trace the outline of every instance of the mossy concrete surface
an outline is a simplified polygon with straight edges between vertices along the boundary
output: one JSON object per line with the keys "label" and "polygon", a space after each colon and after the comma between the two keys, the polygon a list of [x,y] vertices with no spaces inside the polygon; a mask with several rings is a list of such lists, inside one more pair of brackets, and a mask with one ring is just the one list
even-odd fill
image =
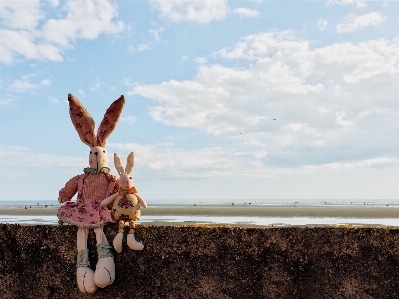
{"label": "mossy concrete surface", "polygon": [[[145,244],[144,250],[136,252],[129,249],[124,241],[124,251],[120,254],[115,253],[116,277],[114,284],[104,289],[99,289],[93,294],[83,294],[78,290],[75,277],[76,241],[77,228],[72,226],[24,226],[12,224],[0,224],[0,298],[184,298],[363,298],[399,298],[399,229],[378,227],[290,227],[268,228],[186,226],[137,226],[136,238]],[[89,238],[92,266],[96,264],[95,235],[91,230]],[[114,224],[104,228],[108,239],[112,240],[118,230]]]}

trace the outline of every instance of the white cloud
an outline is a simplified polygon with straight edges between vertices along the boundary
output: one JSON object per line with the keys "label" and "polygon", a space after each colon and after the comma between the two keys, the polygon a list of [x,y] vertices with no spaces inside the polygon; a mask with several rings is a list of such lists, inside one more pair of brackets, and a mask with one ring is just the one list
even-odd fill
{"label": "white cloud", "polygon": [[169,19],[175,22],[189,21],[203,24],[207,24],[215,20],[220,20],[225,18],[229,9],[228,2],[227,0],[206,0],[202,1],[192,0],[170,0],[166,1],[162,0],[150,0],[152,7],[160,11],[162,17]]}
{"label": "white cloud", "polygon": [[[67,0],[62,9],[66,14],[65,18],[55,19],[49,19],[39,28],[39,22],[44,18],[45,13],[42,9],[43,7],[38,0],[30,1],[1,1],[0,8],[0,14],[4,28],[0,30],[1,39],[0,44],[1,55],[0,62],[8,64],[15,62],[19,58],[56,61],[62,61],[62,55],[64,50],[73,48],[75,39],[96,39],[101,33],[114,34],[120,32],[124,27],[123,22],[114,22],[111,20],[117,16],[117,7],[106,0]],[[51,1],[50,4],[56,6],[57,1]]]}
{"label": "white cloud", "polygon": [[147,43],[140,44],[137,46],[136,47],[132,46],[129,47],[129,51],[132,53],[140,52],[148,50],[151,48],[152,44],[151,42],[145,42]]}
{"label": "white cloud", "polygon": [[368,159],[352,162],[348,162],[330,163],[314,166],[308,165],[303,168],[306,169],[332,169],[336,170],[341,169],[359,169],[370,168],[393,167],[399,167],[399,158],[385,157],[380,157],[378,158]]}
{"label": "white cloud", "polygon": [[351,32],[357,31],[370,26],[376,26],[383,22],[387,19],[387,17],[378,12],[370,12],[372,13],[367,13],[360,16],[357,16],[353,14],[350,14],[345,17],[342,22],[337,24],[336,26],[337,30],[338,33]]}
{"label": "white cloud", "polygon": [[32,79],[34,79],[34,74],[29,74],[31,75],[26,75],[24,76],[20,79],[15,80],[8,88],[8,90],[14,92],[19,93],[23,93],[33,91],[39,89],[42,85],[46,85],[45,83],[49,82],[48,81],[47,79],[43,80],[41,84],[39,83],[31,83]]}
{"label": "white cloud", "polygon": [[129,116],[125,117],[121,117],[120,120],[123,121],[127,122],[131,124],[135,123],[137,120],[138,119],[134,116]]}
{"label": "white cloud", "polygon": [[165,30],[162,26],[160,29],[156,30],[149,30],[149,31],[154,37],[155,41],[159,42],[158,41],[160,40],[159,35],[159,34],[164,32]]}
{"label": "white cloud", "polygon": [[[352,152],[358,153],[360,160],[376,153],[384,142],[385,132],[399,129],[396,124],[399,117],[399,108],[397,98],[399,87],[396,83],[399,79],[399,39],[388,40],[382,39],[357,43],[340,43],[311,49],[309,41],[298,39],[290,32],[267,32],[246,36],[230,48],[224,48],[214,53],[213,57],[247,61],[249,66],[238,68],[227,67],[220,64],[200,65],[196,76],[191,80],[178,81],[174,80],[153,85],[133,84],[129,93],[149,98],[155,103],[150,108],[150,115],[156,120],[170,126],[194,128],[208,134],[220,135],[244,146],[250,151],[266,150],[268,154],[264,159],[276,165],[289,163],[302,165],[326,163],[332,159],[343,159]],[[390,142],[385,151],[391,153],[399,144]]]}
{"label": "white cloud", "polygon": [[97,76],[95,79],[96,82],[95,83],[91,85],[90,90],[92,91],[96,91],[100,90],[105,83],[99,78]]}
{"label": "white cloud", "polygon": [[45,86],[50,86],[50,84],[51,84],[49,79],[45,79],[43,80],[39,83]]}
{"label": "white cloud", "polygon": [[183,63],[187,61],[188,57],[189,56],[184,55],[181,60],[181,63]]}
{"label": "white cloud", "polygon": [[60,3],[59,0],[48,0],[48,1],[52,7],[56,7],[59,6]]}
{"label": "white cloud", "polygon": [[365,1],[361,0],[327,0],[326,5],[326,6],[341,5],[339,6],[348,5],[354,5],[358,8],[361,8],[366,6],[366,5]]}
{"label": "white cloud", "polygon": [[[323,72],[337,83],[336,88],[341,84],[359,82],[360,80],[369,79],[383,74],[390,75],[397,74],[398,70],[399,54],[399,39],[395,38],[394,40],[390,41],[383,39],[362,42],[358,44],[346,43],[336,44],[317,49],[314,52],[316,62],[321,64],[315,69],[319,72]],[[333,75],[335,71],[339,71],[337,76]],[[332,67],[339,67],[333,71]],[[339,94],[344,93],[338,89]]]}
{"label": "white cloud", "polygon": [[320,19],[318,22],[318,26],[321,31],[324,31],[326,28],[328,24],[328,21],[324,19]]}
{"label": "white cloud", "polygon": [[123,23],[117,22],[113,24],[112,19],[117,16],[117,8],[106,0],[69,0],[63,8],[67,13],[66,17],[61,19],[48,19],[42,28],[42,35],[45,40],[52,44],[58,45],[62,47],[70,47],[72,44],[69,42],[79,38],[84,39],[95,39],[99,34],[106,33],[112,34],[117,33],[123,28]]}
{"label": "white cloud", "polygon": [[354,125],[354,123],[350,121],[346,120],[344,120],[345,114],[344,112],[338,112],[337,111],[336,116],[337,114],[336,123],[342,126],[350,126]]}
{"label": "white cloud", "polygon": [[137,46],[131,46],[130,45],[129,50],[131,53],[142,52],[151,49],[154,45],[160,41],[160,34],[164,32],[166,30],[162,27],[156,30],[154,29],[150,29],[149,31],[150,33],[154,38],[155,39],[151,41],[147,41],[144,43],[140,44]]}
{"label": "white cloud", "polygon": [[56,98],[51,96],[48,98],[50,103],[54,104],[58,104],[61,102]]}
{"label": "white cloud", "polygon": [[250,8],[237,8],[233,10],[233,13],[236,14],[240,15],[240,17],[254,17],[258,16],[258,11],[249,9]]}
{"label": "white cloud", "polygon": [[106,146],[119,154],[122,160],[132,151],[135,153],[135,166],[150,171],[154,175],[162,177],[166,176],[176,178],[202,178],[219,176],[230,177],[238,175],[243,176],[253,176],[254,174],[272,176],[272,170],[265,166],[261,160],[267,155],[267,151],[258,151],[253,153],[243,152],[230,147],[224,147],[204,148],[189,151],[175,147],[173,143],[165,144],[166,143],[144,146],[139,144],[131,143],[124,144],[120,143],[111,143]]}
{"label": "white cloud", "polygon": [[208,61],[206,57],[199,57],[195,58],[195,61],[199,64],[204,64],[208,63]]}
{"label": "white cloud", "polygon": [[3,26],[7,27],[10,29],[14,29],[31,30],[37,26],[40,20],[44,18],[45,14],[40,8],[41,5],[39,0],[22,1],[8,0],[2,0],[0,3],[0,14],[2,21]]}
{"label": "white cloud", "polygon": [[15,100],[13,98],[7,97],[3,97],[3,95],[0,99],[0,105],[8,106],[12,104]]}
{"label": "white cloud", "polygon": [[17,146],[7,146],[3,145],[0,149],[0,157],[2,162],[2,166],[20,167],[29,168],[42,168],[40,167],[49,168],[55,167],[70,168],[77,168],[81,169],[83,167],[87,164],[86,157],[78,157],[66,156],[47,154],[42,154],[31,152],[28,148]]}

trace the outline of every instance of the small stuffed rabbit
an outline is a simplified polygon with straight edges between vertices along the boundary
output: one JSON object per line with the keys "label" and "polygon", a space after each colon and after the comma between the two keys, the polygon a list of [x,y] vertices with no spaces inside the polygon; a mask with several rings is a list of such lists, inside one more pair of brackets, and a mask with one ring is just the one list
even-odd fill
{"label": "small stuffed rabbit", "polygon": [[136,189],[133,185],[133,180],[130,175],[134,166],[134,154],[132,151],[128,156],[126,169],[124,170],[120,159],[118,155],[114,152],[114,161],[116,169],[120,176],[119,183],[119,191],[103,200],[100,206],[105,207],[113,202],[112,211],[115,220],[119,221],[118,224],[118,233],[114,239],[113,244],[115,249],[118,253],[122,253],[122,243],[124,227],[127,223],[130,225],[130,230],[127,239],[127,245],[133,250],[142,250],[145,246],[140,242],[136,241],[134,235],[135,221],[139,220],[141,215],[140,204],[143,208],[147,208],[147,205],[143,198],[138,194]]}
{"label": "small stuffed rabbit", "polygon": [[[70,117],[80,137],[81,141],[90,147],[89,162],[89,167],[84,169],[84,174],[78,175],[69,180],[59,193],[59,203],[66,203],[59,208],[57,215],[61,223],[64,222],[78,226],[77,239],[77,284],[82,293],[93,293],[99,287],[103,288],[113,283],[115,276],[115,266],[112,252],[112,248],[109,244],[103,231],[103,226],[108,222],[114,222],[109,208],[100,206],[103,199],[117,192],[117,178],[109,173],[107,152],[105,148],[106,140],[115,128],[125,103],[124,96],[113,102],[107,110],[97,131],[97,135],[94,134],[94,120],[83,106],[72,94],[68,95]],[[96,236],[98,259],[95,272],[90,268],[89,257],[89,250],[87,246],[87,240],[89,233],[89,228],[94,228]],[[76,202],[70,202],[77,191],[78,193]]]}

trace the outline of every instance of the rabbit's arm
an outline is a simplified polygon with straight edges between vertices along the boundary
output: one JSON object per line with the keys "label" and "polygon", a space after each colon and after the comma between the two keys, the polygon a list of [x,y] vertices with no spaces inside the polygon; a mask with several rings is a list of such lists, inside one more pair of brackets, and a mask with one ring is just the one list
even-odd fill
{"label": "rabbit's arm", "polygon": [[147,207],[147,203],[145,201],[138,193],[134,193],[134,194],[137,198],[141,206],[146,209]]}
{"label": "rabbit's arm", "polygon": [[60,190],[59,193],[59,197],[58,199],[59,203],[63,203],[67,201],[71,201],[72,197],[75,195],[78,190],[78,185],[79,175],[78,175],[69,180],[65,185],[65,187]]}
{"label": "rabbit's arm", "polygon": [[101,206],[103,207],[109,205],[112,201],[116,200],[115,199],[118,195],[118,193],[115,193],[106,198],[101,202]]}

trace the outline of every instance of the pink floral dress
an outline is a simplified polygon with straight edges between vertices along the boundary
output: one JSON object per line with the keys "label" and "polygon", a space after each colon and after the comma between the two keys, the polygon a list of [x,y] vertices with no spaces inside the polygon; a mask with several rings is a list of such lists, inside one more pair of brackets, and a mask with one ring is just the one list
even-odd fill
{"label": "pink floral dress", "polygon": [[[62,221],[80,227],[98,227],[110,222],[115,223],[109,208],[100,206],[101,202],[107,197],[117,192],[117,180],[115,176],[103,172],[99,173],[87,173],[75,176],[66,183],[65,187],[60,190],[59,194],[59,198],[63,199],[66,203],[58,209],[57,217]],[[72,197],[76,194],[77,191],[78,193],[76,202],[71,202]]]}

